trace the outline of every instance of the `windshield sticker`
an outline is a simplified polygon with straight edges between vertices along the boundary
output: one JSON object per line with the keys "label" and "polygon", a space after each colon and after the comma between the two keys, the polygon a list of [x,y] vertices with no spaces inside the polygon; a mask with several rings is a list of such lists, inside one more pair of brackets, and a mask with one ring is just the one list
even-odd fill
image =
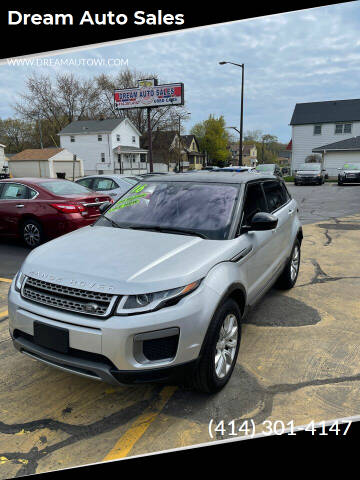
{"label": "windshield sticker", "polygon": [[119,209],[127,207],[133,205],[138,204],[141,198],[145,198],[147,194],[143,192],[143,194],[134,195],[118,201],[109,211],[109,213],[119,210]]}

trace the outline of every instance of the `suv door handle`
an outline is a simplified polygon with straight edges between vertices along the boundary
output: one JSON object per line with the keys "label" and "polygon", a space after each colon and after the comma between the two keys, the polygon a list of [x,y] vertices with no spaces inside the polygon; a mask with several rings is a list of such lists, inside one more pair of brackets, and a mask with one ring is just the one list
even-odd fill
{"label": "suv door handle", "polygon": [[17,204],[16,207],[19,208],[23,208],[24,206],[24,204]]}

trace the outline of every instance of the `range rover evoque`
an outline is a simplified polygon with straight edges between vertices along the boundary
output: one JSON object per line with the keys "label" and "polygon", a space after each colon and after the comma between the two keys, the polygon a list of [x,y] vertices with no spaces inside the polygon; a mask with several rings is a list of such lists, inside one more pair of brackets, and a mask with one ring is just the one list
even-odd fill
{"label": "range rover evoque", "polygon": [[147,177],[105,211],[95,224],[63,236],[33,250],[25,260],[9,290],[9,308],[10,330],[14,345],[20,352],[54,367],[90,378],[117,384],[178,380],[200,391],[213,392],[220,390],[228,381],[234,369],[241,339],[241,322],[247,312],[273,284],[286,289],[293,287],[299,272],[302,231],[296,202],[291,197],[283,181],[272,175],[262,174],[205,172],[194,175],[184,174]]}

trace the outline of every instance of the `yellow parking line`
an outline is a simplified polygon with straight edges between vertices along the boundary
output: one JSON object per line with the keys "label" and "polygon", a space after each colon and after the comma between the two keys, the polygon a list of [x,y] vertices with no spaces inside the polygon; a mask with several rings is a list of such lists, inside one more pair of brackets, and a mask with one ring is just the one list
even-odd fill
{"label": "yellow parking line", "polygon": [[176,386],[166,386],[161,391],[159,395],[159,399],[145,410],[133,423],[130,427],[116,443],[109,453],[106,456],[103,461],[113,460],[123,458],[127,456],[135,444],[146,431],[162,410],[177,388]]}
{"label": "yellow parking line", "polygon": [[12,281],[12,279],[5,278],[1,278],[0,276],[0,282],[2,282],[11,283]]}
{"label": "yellow parking line", "polygon": [[8,310],[3,310],[5,311],[0,312],[0,319],[1,319],[8,316]]}

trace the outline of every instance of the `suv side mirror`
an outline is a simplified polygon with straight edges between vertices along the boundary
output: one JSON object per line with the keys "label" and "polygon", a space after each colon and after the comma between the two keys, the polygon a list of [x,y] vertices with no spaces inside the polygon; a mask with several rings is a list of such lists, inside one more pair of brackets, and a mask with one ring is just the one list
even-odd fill
{"label": "suv side mirror", "polygon": [[266,212],[257,212],[253,217],[249,226],[243,226],[243,231],[264,231],[271,230],[275,229],[278,223],[278,218],[275,216]]}
{"label": "suv side mirror", "polygon": [[112,203],[108,201],[106,202],[101,205],[100,204],[99,210],[102,215],[112,204]]}

